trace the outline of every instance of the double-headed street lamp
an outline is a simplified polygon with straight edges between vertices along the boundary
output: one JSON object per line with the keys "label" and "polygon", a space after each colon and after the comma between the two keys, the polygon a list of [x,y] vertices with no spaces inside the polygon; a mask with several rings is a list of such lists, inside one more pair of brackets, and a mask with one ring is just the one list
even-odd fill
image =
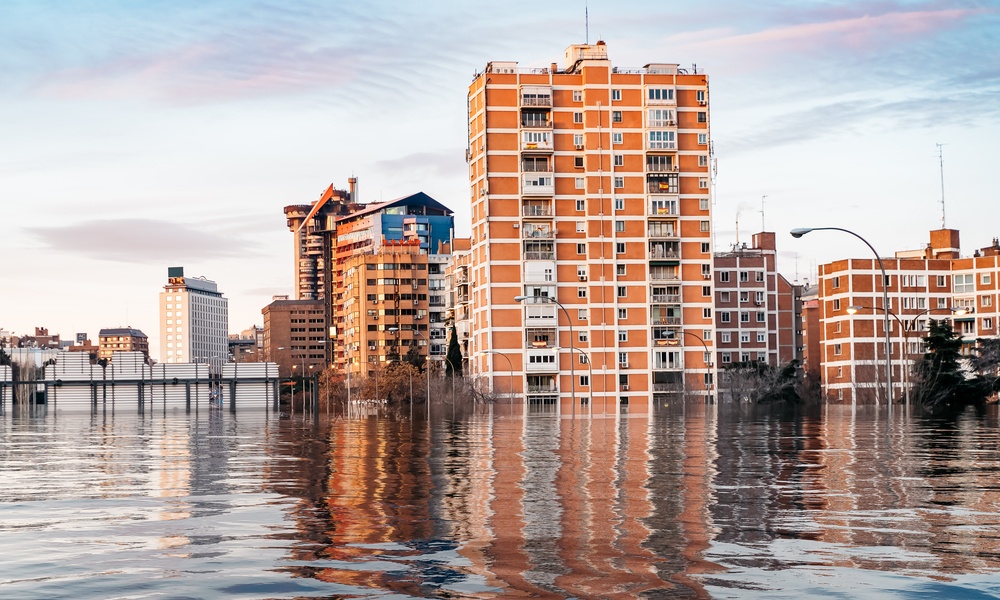
{"label": "double-headed street lamp", "polygon": [[[831,230],[844,232],[857,238],[867,245],[875,256],[882,274],[883,300],[885,317],[884,321],[885,337],[885,362],[886,396],[887,402],[891,408],[892,401],[891,360],[890,321],[888,293],[889,281],[881,257],[871,244],[864,238],[858,234],[847,229],[835,227],[817,227],[815,228],[797,228],[790,231],[791,235],[795,238],[800,238],[804,235],[813,231]],[[878,403],[876,394],[876,406]]]}
{"label": "double-headed street lamp", "polygon": [[572,320],[568,312],[564,306],[553,297],[545,296],[515,296],[514,301],[519,302],[531,301],[529,303],[552,303],[557,305],[562,310],[566,317],[569,329],[570,337],[571,363],[570,361],[571,379],[572,414],[575,416],[576,397],[575,384],[575,372],[573,358],[574,347],[573,342],[574,335],[573,331]]}

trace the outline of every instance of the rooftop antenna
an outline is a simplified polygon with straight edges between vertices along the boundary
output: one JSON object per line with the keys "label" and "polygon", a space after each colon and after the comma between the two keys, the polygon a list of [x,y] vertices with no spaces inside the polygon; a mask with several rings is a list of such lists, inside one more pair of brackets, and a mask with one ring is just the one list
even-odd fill
{"label": "rooftop antenna", "polygon": [[946,229],[945,199],[944,174],[943,167],[943,149],[944,143],[935,143],[938,149],[939,155],[941,190],[941,209],[942,213],[941,218],[941,225],[942,229]]}
{"label": "rooftop antenna", "polygon": [[764,218],[765,216],[764,206],[767,195],[763,195],[761,201],[761,210],[759,211],[761,216],[761,232],[766,231]]}
{"label": "rooftop antenna", "polygon": [[588,46],[589,44],[589,7],[587,2],[585,2],[585,41]]}
{"label": "rooftop antenna", "polygon": [[736,244],[738,247],[739,241],[739,218],[740,212],[741,211],[737,210],[736,215]]}

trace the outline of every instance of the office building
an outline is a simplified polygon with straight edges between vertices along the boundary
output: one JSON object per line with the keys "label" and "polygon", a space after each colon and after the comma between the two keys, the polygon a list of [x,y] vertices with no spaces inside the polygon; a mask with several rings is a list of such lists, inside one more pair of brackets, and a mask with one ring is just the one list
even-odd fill
{"label": "office building", "polygon": [[[633,411],[645,412],[656,397],[665,401],[678,393],[708,394],[710,355],[714,350],[712,310],[711,148],[707,75],[669,63],[650,63],[639,69],[613,66],[605,43],[570,45],[561,65],[525,69],[514,62],[490,62],[469,87],[469,162],[472,220],[470,291],[472,371],[485,375],[497,387],[496,377],[507,378],[506,355],[512,362],[518,389],[533,403],[561,403],[563,412],[578,412],[585,401],[614,410],[627,403]],[[696,335],[708,344],[708,358],[701,343],[685,333]]]}
{"label": "office building", "polygon": [[325,345],[327,341],[327,332],[324,316],[324,302],[320,300],[292,300],[285,296],[274,296],[271,303],[262,309],[263,321],[263,352],[266,360],[278,364],[282,377],[303,372],[309,373],[324,369],[327,365],[325,358]]}
{"label": "office building", "polygon": [[168,272],[168,281],[160,295],[160,363],[188,363],[192,362],[220,364],[228,361],[228,301],[219,291],[216,283],[204,277],[184,277],[184,267],[169,267]]}
{"label": "office building", "polygon": [[99,331],[99,342],[98,359],[112,360],[115,352],[141,352],[145,361],[149,362],[149,350],[148,337],[142,331],[129,327],[122,328],[104,328]]}

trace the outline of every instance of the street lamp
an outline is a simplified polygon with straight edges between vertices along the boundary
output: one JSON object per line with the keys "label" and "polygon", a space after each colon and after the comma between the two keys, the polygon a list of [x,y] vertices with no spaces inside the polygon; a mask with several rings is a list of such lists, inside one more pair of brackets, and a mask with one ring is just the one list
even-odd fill
{"label": "street lamp", "polygon": [[[427,417],[429,421],[431,415],[430,408],[431,397],[430,382],[430,359],[429,352],[430,348],[429,343],[429,339],[424,337],[413,325],[408,331],[415,334],[428,341],[428,355],[425,362],[425,371],[427,383],[427,395],[426,399],[427,405]],[[411,375],[410,383],[411,393],[411,420],[412,418],[412,410],[413,406],[412,391],[412,372]],[[398,333],[399,329],[398,327],[389,327],[389,331]]]}
{"label": "street lamp", "polygon": [[[709,373],[709,381],[706,385],[706,391],[708,396],[707,401],[712,404],[713,398],[713,384],[714,380],[712,354],[703,338],[695,333],[682,330],[679,332],[684,335],[688,335],[694,337],[703,346],[705,354],[707,358],[705,362]],[[665,340],[658,340],[657,345],[677,345],[680,341],[672,338]]]}
{"label": "street lamp", "polygon": [[908,409],[910,404],[909,361],[908,340],[910,331],[916,330],[917,321],[919,317],[937,310],[947,310],[957,317],[966,314],[969,310],[960,307],[944,308],[929,308],[916,313],[912,318],[905,322],[891,310],[886,311],[880,307],[871,307],[859,305],[851,305],[846,310],[851,316],[862,310],[885,311],[899,324],[902,334],[900,357],[901,365],[901,374],[905,398],[905,404]]}
{"label": "street lamp", "polygon": [[[588,353],[581,349],[571,347],[571,359],[573,350],[580,353],[583,358],[585,359],[588,366],[588,379],[590,392],[587,399],[588,405],[592,405],[590,409],[592,415],[592,406],[593,384],[594,383],[591,359]],[[606,408],[606,393],[605,395],[605,410]]]}
{"label": "street lamp", "polygon": [[[791,235],[795,238],[800,238],[804,235],[813,231],[831,230],[843,232],[852,235],[860,240],[868,246],[875,256],[882,274],[884,314],[885,343],[885,352],[886,400],[891,409],[892,401],[891,360],[890,321],[888,293],[888,278],[881,258],[878,253],[868,241],[857,233],[846,229],[835,227],[818,227],[816,228],[797,228],[790,231]],[[878,401],[876,395],[876,406]]]}
{"label": "street lamp", "polygon": [[482,354],[494,354],[502,356],[508,363],[509,392],[508,398],[510,406],[512,405],[513,387],[512,362],[506,353],[496,350],[484,350]]}
{"label": "street lamp", "polygon": [[575,372],[572,353],[574,349],[573,340],[574,336],[572,322],[569,314],[565,307],[553,297],[543,296],[515,296],[514,300],[517,302],[523,302],[529,300],[533,303],[553,303],[561,308],[567,319],[570,336],[571,361],[570,365],[571,375],[571,386],[572,414],[575,418],[576,395],[575,384]]}

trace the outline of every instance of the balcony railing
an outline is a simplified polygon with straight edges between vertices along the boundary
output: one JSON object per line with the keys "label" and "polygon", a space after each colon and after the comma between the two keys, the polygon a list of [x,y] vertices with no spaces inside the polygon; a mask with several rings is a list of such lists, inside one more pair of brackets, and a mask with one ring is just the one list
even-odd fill
{"label": "balcony railing", "polygon": [[648,237],[653,238],[675,238],[680,237],[674,227],[663,227],[651,226],[648,230]]}
{"label": "balcony railing", "polygon": [[651,294],[651,301],[654,303],[661,303],[676,304],[680,303],[681,299],[679,294]]}
{"label": "balcony railing", "polygon": [[551,96],[543,96],[533,95],[527,96],[521,95],[521,106],[552,107],[552,100]]}
{"label": "balcony railing", "polygon": [[666,182],[649,181],[647,184],[648,193],[661,194],[679,194],[679,186],[677,182],[670,183]]}
{"label": "balcony railing", "polygon": [[678,216],[677,202],[663,203],[665,202],[652,201],[649,205],[649,216]]}
{"label": "balcony railing", "polygon": [[527,163],[522,163],[522,172],[553,172],[552,164]]}
{"label": "balcony railing", "polygon": [[557,393],[558,389],[553,385],[534,385],[528,384],[526,388],[527,393],[532,394],[550,394]]}
{"label": "balcony railing", "polygon": [[650,279],[653,281],[679,281],[679,275],[677,271],[669,271],[665,270],[651,269],[650,274]]}
{"label": "balcony railing", "polygon": [[523,178],[522,193],[525,195],[552,195],[554,192],[553,176],[549,175],[537,176],[539,175],[525,175]]}
{"label": "balcony railing", "polygon": [[522,119],[521,124],[522,128],[552,128],[552,121],[545,119],[546,120],[538,119]]}
{"label": "balcony railing", "polygon": [[522,150],[552,150],[552,146],[551,139],[547,139],[545,140],[522,141]]}
{"label": "balcony railing", "polygon": [[671,250],[663,248],[650,248],[649,257],[651,259],[680,259],[678,250]]}
{"label": "balcony railing", "polygon": [[549,229],[524,227],[522,230],[522,237],[525,239],[553,239],[557,236],[555,230]]}
{"label": "balcony railing", "polygon": [[555,260],[555,251],[525,251],[524,254],[524,258],[527,260]]}
{"label": "balcony railing", "polygon": [[649,119],[647,123],[647,127],[651,128],[674,127],[676,126],[676,121],[673,119]]}
{"label": "balcony railing", "polygon": [[678,171],[678,167],[670,163],[652,162],[647,162],[646,166],[646,170],[649,172],[665,173],[666,172],[674,172]]}
{"label": "balcony railing", "polygon": [[681,317],[663,317],[653,316],[651,323],[654,325],[681,325],[682,322]]}
{"label": "balcony railing", "polygon": [[550,206],[530,205],[526,205],[522,207],[522,214],[525,216],[552,216],[552,209]]}

